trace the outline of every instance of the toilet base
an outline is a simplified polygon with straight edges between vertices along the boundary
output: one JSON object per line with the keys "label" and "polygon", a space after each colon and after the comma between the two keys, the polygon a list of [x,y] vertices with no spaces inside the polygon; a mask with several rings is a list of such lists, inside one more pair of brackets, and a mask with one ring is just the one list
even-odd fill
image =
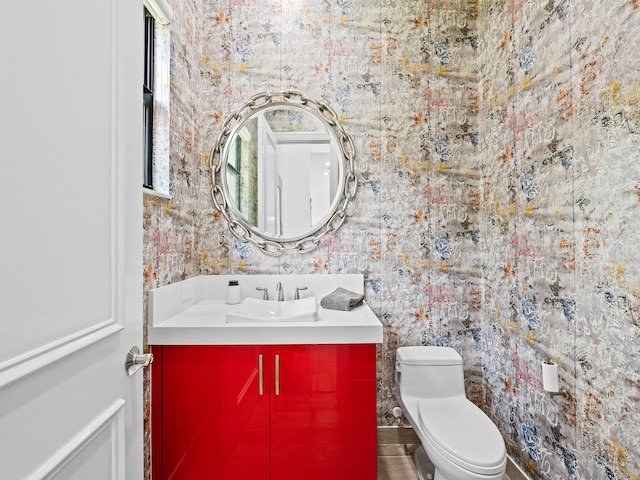
{"label": "toilet base", "polygon": [[414,459],[416,467],[418,472],[419,480],[434,480],[435,471],[435,467],[428,457],[422,445],[421,444],[414,454]]}

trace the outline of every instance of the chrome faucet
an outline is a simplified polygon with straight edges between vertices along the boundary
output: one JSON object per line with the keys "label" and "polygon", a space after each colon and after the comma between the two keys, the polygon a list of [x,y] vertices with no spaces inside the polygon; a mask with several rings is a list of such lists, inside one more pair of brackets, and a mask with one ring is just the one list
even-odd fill
{"label": "chrome faucet", "polygon": [[284,301],[284,295],[281,282],[279,282],[276,287],[276,291],[278,292],[278,296],[277,300],[280,301]]}

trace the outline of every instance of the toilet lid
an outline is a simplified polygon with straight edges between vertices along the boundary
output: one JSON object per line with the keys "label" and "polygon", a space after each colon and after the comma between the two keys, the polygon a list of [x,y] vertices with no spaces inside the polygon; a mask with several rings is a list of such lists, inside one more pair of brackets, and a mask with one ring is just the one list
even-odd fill
{"label": "toilet lid", "polygon": [[452,348],[448,347],[430,346],[407,346],[396,349],[396,356],[397,362],[403,365],[457,365],[462,364],[462,359],[458,352]]}
{"label": "toilet lid", "polygon": [[470,471],[483,474],[489,474],[498,473],[504,466],[506,458],[506,451],[504,442],[495,424],[475,405],[464,396],[421,400],[418,403],[419,420],[425,434],[442,455],[461,467]]}

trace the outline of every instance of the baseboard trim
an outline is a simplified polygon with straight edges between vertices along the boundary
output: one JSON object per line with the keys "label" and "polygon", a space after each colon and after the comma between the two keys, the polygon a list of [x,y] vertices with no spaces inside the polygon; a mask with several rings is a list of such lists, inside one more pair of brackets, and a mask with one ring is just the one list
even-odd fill
{"label": "baseboard trim", "polygon": [[409,426],[378,426],[377,431],[378,445],[401,444],[419,444],[420,441],[413,429]]}
{"label": "baseboard trim", "polygon": [[507,472],[511,480],[531,480],[531,477],[525,473],[517,463],[513,459],[510,455],[507,455],[507,461],[508,459],[507,468]]}

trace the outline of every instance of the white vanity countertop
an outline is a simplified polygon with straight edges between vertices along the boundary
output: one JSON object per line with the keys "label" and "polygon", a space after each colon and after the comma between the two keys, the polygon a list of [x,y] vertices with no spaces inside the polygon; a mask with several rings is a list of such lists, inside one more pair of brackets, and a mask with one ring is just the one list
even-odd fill
{"label": "white vanity countertop", "polygon": [[315,296],[318,301],[339,286],[359,293],[363,292],[364,282],[363,275],[239,275],[201,276],[149,291],[149,320],[148,343],[152,345],[253,345],[381,343],[383,339],[382,323],[366,303],[350,311],[329,310],[318,306],[318,322],[285,322],[225,323],[225,314],[241,306],[225,304],[226,287],[229,280],[239,280],[243,297],[262,298],[261,293],[255,290],[256,285],[269,288],[270,298],[274,299],[276,294],[275,287],[278,282],[282,283],[286,300],[291,300],[295,287],[309,287],[301,293],[301,297]]}

